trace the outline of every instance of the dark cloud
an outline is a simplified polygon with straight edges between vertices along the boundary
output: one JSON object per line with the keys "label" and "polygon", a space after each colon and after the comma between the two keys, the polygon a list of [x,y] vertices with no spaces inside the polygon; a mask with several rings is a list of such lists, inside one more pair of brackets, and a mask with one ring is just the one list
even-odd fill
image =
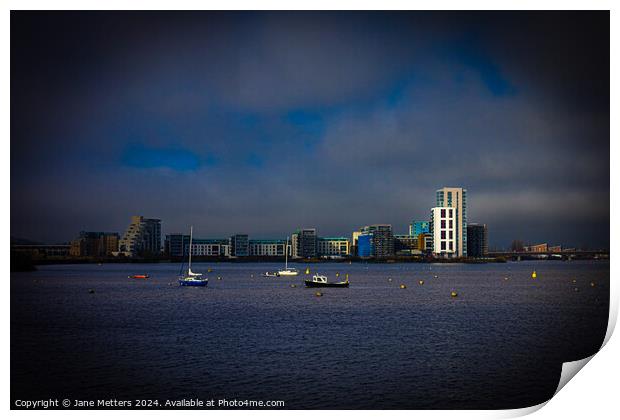
{"label": "dark cloud", "polygon": [[375,12],[292,13],[156,12],[13,12],[11,16],[11,185],[12,235],[51,241],[69,240],[80,229],[123,231],[132,213],[163,218],[165,232],[180,231],[192,222],[201,236],[222,236],[241,231],[257,236],[281,236],[299,226],[316,226],[323,235],[349,234],[356,226],[371,223],[392,223],[403,234],[410,219],[428,217],[437,187],[461,185],[469,189],[471,221],[489,223],[492,245],[505,246],[514,238],[571,245],[609,246],[609,16],[608,12],[402,13]]}

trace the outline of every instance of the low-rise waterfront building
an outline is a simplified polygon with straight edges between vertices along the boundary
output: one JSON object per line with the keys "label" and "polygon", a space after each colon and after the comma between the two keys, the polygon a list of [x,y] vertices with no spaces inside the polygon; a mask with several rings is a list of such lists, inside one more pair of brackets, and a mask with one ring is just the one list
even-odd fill
{"label": "low-rise waterfront building", "polygon": [[417,236],[423,233],[429,233],[430,231],[430,222],[428,221],[419,221],[413,220],[411,224],[409,226],[409,234],[410,236],[419,237]]}
{"label": "low-rise waterfront building", "polygon": [[423,253],[432,253],[433,249],[433,237],[431,233],[427,233],[422,233],[418,235],[418,250],[422,252]]}
{"label": "low-rise waterfront building", "polygon": [[281,257],[285,256],[286,240],[282,239],[253,239],[249,241],[249,252],[250,256],[258,256]]}
{"label": "low-rise waterfront building", "polygon": [[319,256],[336,257],[344,257],[350,255],[350,241],[345,237],[323,237],[317,239],[317,252]]}
{"label": "low-rise waterfront building", "polygon": [[486,257],[488,254],[488,232],[486,224],[480,224],[470,223],[467,227],[467,249],[469,257],[480,258]]}
{"label": "low-rise waterfront building", "polygon": [[373,234],[371,233],[365,234],[361,233],[357,238],[358,242],[357,248],[358,256],[364,258],[371,258],[374,254]]}
{"label": "low-rise waterfront building", "polygon": [[11,244],[10,249],[12,255],[26,255],[34,259],[68,257],[70,254],[71,245],[67,244],[54,244],[50,245],[40,244]]}
{"label": "low-rise waterfront building", "polygon": [[541,244],[532,245],[528,246],[524,246],[524,251],[527,252],[548,252],[548,245],[547,243],[543,243]]}
{"label": "low-rise waterfront building", "polygon": [[[192,238],[192,256],[208,256],[213,257],[226,256],[230,256],[230,250],[229,239],[202,239]],[[189,236],[186,242],[184,242],[184,255],[189,255]]]}
{"label": "low-rise waterfront building", "polygon": [[119,245],[119,233],[101,232],[91,232],[81,231],[77,238],[71,242],[70,255],[76,257],[102,257],[109,256],[118,251]]}
{"label": "low-rise waterfront building", "polygon": [[361,234],[361,231],[354,231],[353,233],[352,231],[352,236],[351,247],[350,252],[352,256],[358,256],[358,239]]}
{"label": "low-rise waterfront building", "polygon": [[396,255],[412,255],[418,253],[418,237],[411,235],[394,235],[394,251]]}

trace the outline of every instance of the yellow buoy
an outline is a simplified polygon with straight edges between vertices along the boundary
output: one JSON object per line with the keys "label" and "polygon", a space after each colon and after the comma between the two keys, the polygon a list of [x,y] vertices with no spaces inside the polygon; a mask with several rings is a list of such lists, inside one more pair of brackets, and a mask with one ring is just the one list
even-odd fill
{"label": "yellow buoy", "polygon": [[456,291],[452,291],[451,293],[451,297],[455,298],[456,296],[457,298],[458,294]]}
{"label": "yellow buoy", "polygon": [[533,271],[531,276],[533,279],[537,278],[537,274],[536,271]]}
{"label": "yellow buoy", "polygon": [[404,284],[400,284],[399,288],[400,287],[402,289],[406,289],[407,286]]}
{"label": "yellow buoy", "polygon": [[317,292],[316,291],[315,296],[319,297],[323,296],[323,293],[321,292]]}
{"label": "yellow buoy", "polygon": [[337,277],[339,277],[339,273],[337,271],[336,276]]}
{"label": "yellow buoy", "polygon": [[305,274],[308,275],[310,274],[310,271],[308,266],[305,271]]}
{"label": "yellow buoy", "polygon": [[209,268],[208,267],[207,272],[212,272],[212,270],[213,269]]}
{"label": "yellow buoy", "polygon": [[422,281],[421,279],[419,282],[419,285],[423,285],[424,283],[423,279]]}

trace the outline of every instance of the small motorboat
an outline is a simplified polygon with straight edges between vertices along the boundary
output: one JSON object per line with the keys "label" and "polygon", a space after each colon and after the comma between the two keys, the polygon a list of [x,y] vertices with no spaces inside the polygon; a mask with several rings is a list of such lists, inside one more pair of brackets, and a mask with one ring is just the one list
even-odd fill
{"label": "small motorboat", "polygon": [[128,278],[137,279],[145,279],[149,278],[149,275],[147,274],[133,274],[135,275],[128,276]]}
{"label": "small motorboat", "polygon": [[277,272],[265,272],[263,275],[263,277],[279,277],[279,273]]}
{"label": "small motorboat", "polygon": [[306,287],[313,288],[334,287],[349,288],[348,274],[347,273],[345,281],[333,283],[328,282],[328,277],[323,275],[315,274],[311,280],[306,279],[305,282]]}

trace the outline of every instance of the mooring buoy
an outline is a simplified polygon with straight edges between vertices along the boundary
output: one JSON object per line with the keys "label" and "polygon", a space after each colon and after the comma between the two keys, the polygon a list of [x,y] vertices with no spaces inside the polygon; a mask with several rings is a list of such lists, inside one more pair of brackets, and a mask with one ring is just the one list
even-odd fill
{"label": "mooring buoy", "polygon": [[323,293],[321,292],[317,292],[316,291],[315,296],[319,297],[323,296]]}
{"label": "mooring buoy", "polygon": [[419,280],[418,284],[419,282],[419,285],[423,285],[424,283],[424,281],[423,280]]}
{"label": "mooring buoy", "polygon": [[458,296],[458,293],[456,291],[452,291],[451,293],[451,297],[454,298]]}
{"label": "mooring buoy", "polygon": [[406,289],[407,286],[404,284],[400,284],[400,289]]}

